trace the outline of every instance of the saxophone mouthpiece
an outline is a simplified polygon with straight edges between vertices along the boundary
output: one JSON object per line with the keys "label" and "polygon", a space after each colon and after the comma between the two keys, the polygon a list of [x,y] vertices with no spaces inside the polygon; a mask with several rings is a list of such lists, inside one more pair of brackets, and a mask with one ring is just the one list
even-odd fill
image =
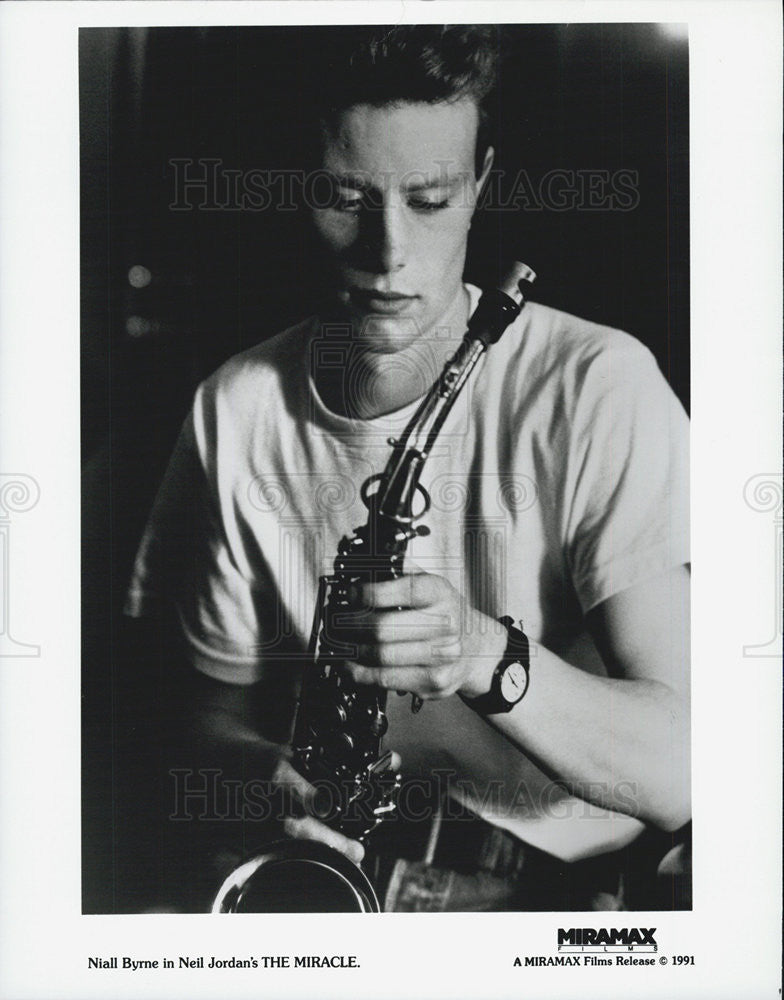
{"label": "saxophone mouthpiece", "polygon": [[503,275],[497,287],[518,305],[522,306],[525,299],[537,277],[532,268],[522,262],[514,261]]}

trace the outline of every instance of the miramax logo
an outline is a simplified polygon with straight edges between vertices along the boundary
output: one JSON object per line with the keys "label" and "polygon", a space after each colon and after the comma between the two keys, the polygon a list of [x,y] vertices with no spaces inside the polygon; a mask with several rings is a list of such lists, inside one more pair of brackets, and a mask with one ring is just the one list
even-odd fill
{"label": "miramax logo", "polygon": [[583,928],[558,929],[558,950],[566,952],[573,951],[641,951],[654,952],[658,949],[655,935],[656,928]]}

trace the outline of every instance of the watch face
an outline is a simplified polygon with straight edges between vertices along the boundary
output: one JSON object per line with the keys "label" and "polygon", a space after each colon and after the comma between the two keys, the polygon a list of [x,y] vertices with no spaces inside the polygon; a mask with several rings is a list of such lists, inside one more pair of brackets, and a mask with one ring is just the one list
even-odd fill
{"label": "watch face", "polygon": [[526,691],[528,683],[528,674],[523,665],[518,662],[512,662],[508,666],[501,677],[500,688],[502,697],[509,703],[514,704],[521,700]]}

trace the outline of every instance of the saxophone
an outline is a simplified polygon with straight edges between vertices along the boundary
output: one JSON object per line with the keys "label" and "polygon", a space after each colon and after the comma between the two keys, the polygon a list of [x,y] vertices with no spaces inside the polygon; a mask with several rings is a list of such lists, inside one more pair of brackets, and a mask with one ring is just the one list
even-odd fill
{"label": "saxophone", "polygon": [[[419,481],[425,461],[455,401],[484,352],[497,341],[520,312],[536,275],[525,265],[515,261],[497,287],[483,293],[460,344],[410,420],[400,439],[390,439],[392,453],[383,472],[364,481],[360,495],[369,513],[365,524],[341,540],[331,575],[320,578],[308,658],[295,720],[292,746],[294,767],[309,781],[331,796],[329,826],[363,843],[380,823],[395,814],[400,775],[396,772],[391,751],[384,751],[381,743],[388,727],[385,690],[355,683],[341,665],[356,656],[355,648],[341,634],[341,620],[352,608],[351,589],[364,581],[393,579],[402,575],[406,550],[413,537],[430,533],[426,526],[413,524],[428,512],[431,497]],[[379,912],[381,908],[375,891],[365,872],[337,850],[312,840],[284,840],[275,842],[236,868],[224,881],[214,901],[212,912]],[[418,711],[423,702],[412,695],[412,711]],[[421,498],[419,511],[413,513],[417,494]]]}

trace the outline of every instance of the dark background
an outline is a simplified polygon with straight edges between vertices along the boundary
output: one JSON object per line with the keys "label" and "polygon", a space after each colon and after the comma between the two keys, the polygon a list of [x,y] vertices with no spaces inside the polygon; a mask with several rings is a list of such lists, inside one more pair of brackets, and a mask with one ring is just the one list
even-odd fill
{"label": "dark background", "polygon": [[[294,166],[303,116],[297,109],[299,72],[312,46],[325,47],[338,28],[270,28],[81,29],[80,36],[81,254],[83,537],[83,900],[84,912],[111,912],[125,907],[123,881],[133,877],[132,804],[121,778],[123,734],[134,728],[134,692],[144,675],[128,665],[120,608],[135,548],[164,466],[197,383],[229,356],[312,312],[319,277],[305,212],[211,210],[171,211],[176,194],[173,158],[220,159],[224,169],[282,170]],[[517,211],[485,210],[474,224],[466,276],[481,283],[491,277],[495,264],[513,254],[539,273],[534,299],[632,333],[649,346],[687,408],[689,387],[688,180],[688,54],[686,41],[653,25],[502,26],[498,35],[505,57],[497,100],[497,157],[501,197],[508,200],[516,173],[523,167],[535,190],[548,171],[637,171],[639,201],[632,210],[535,207],[524,197]],[[131,286],[128,270],[136,264],[148,269],[153,279],[144,289]]]}

